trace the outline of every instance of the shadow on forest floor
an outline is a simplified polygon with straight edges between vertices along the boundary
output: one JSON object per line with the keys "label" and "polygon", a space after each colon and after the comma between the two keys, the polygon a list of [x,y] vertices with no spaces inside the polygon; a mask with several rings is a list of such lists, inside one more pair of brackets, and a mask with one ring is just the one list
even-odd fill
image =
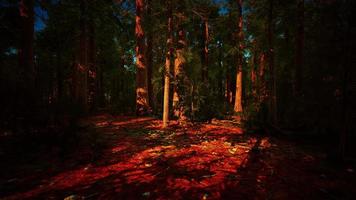
{"label": "shadow on forest floor", "polygon": [[352,169],[335,169],[327,166],[323,161],[325,157],[319,153],[314,153],[298,148],[290,142],[261,134],[247,134],[242,129],[221,123],[205,124],[201,123],[183,127],[173,122],[168,130],[161,130],[161,121],[153,118],[115,117],[107,115],[99,115],[86,120],[92,125],[87,131],[94,131],[96,135],[95,139],[100,145],[89,144],[89,148],[82,146],[78,151],[72,152],[64,159],[59,159],[51,155],[41,154],[35,163],[47,163],[47,165],[39,165],[36,170],[31,161],[18,167],[12,162],[2,162],[1,167],[2,175],[0,179],[0,198],[9,199],[77,199],[256,199],[352,199],[356,194],[356,176]]}

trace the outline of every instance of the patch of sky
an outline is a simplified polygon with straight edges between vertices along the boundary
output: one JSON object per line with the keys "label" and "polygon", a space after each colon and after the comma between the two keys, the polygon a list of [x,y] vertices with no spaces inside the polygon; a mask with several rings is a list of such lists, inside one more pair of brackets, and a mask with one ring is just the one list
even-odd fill
{"label": "patch of sky", "polygon": [[45,10],[39,6],[35,6],[34,10],[35,16],[35,21],[34,28],[36,32],[42,31],[46,26],[46,21],[48,18],[48,14],[46,10]]}

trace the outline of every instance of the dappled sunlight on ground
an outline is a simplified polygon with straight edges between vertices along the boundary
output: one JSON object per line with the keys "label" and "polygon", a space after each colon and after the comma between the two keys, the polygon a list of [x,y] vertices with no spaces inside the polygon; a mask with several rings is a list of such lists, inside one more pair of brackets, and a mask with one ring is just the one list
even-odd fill
{"label": "dappled sunlight on ground", "polygon": [[[171,122],[171,129],[161,130],[161,121],[151,118],[97,116],[88,120],[93,123],[96,130],[103,138],[107,145],[98,159],[83,165],[78,165],[49,176],[42,177],[38,184],[29,187],[25,190],[7,195],[7,199],[40,198],[58,198],[73,197],[77,198],[126,199],[217,199],[225,198],[230,199],[238,198],[249,199],[271,198],[283,199],[292,194],[294,199],[316,196],[320,195],[313,185],[309,187],[301,186],[294,190],[292,185],[304,181],[315,181],[320,178],[301,173],[302,167],[311,167],[315,161],[314,157],[297,151],[290,145],[273,141],[268,137],[244,134],[243,130],[237,127],[207,124],[197,124],[181,127],[175,122]],[[297,163],[298,158],[303,164]],[[300,193],[300,190],[310,193]],[[288,175],[295,172],[293,176]]]}

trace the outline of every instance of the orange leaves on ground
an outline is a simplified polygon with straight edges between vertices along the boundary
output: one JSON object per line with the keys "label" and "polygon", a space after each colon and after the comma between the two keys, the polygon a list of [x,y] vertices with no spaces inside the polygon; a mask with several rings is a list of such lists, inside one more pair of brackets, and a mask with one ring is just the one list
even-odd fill
{"label": "orange leaves on ground", "polygon": [[[149,185],[156,190],[149,193],[167,194],[167,198],[181,197],[184,192],[191,191],[201,191],[194,196],[207,199],[212,198],[217,199],[221,197],[221,190],[224,190],[228,182],[236,181],[241,167],[249,161],[249,151],[257,145],[261,148],[269,148],[271,145],[268,139],[262,139],[259,143],[257,138],[242,138],[243,132],[241,128],[221,125],[201,124],[190,125],[182,127],[172,120],[170,129],[161,130],[161,121],[147,117],[140,118],[128,117],[113,117],[104,115],[89,119],[100,133],[106,140],[108,147],[103,152],[99,161],[90,165],[82,166],[72,170],[65,171],[47,179],[47,184],[30,190],[27,196],[33,197],[51,191],[66,190],[86,186],[90,186],[107,179],[116,186],[115,191],[124,192],[124,186],[130,185],[133,191],[136,187]],[[261,176],[258,180],[266,180]],[[16,197],[21,197],[22,193]]]}

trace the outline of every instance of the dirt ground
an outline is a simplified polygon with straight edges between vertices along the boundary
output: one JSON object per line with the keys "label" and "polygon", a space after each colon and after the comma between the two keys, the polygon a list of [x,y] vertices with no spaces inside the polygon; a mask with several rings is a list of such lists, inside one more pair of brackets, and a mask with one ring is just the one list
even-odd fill
{"label": "dirt ground", "polygon": [[64,199],[68,200],[79,199],[356,199],[356,173],[352,166],[332,166],[326,162],[326,155],[312,147],[301,147],[290,141],[273,136],[256,132],[250,133],[236,126],[230,121],[224,121],[214,120],[211,124],[203,123],[180,126],[175,122],[171,122],[170,129],[161,130],[161,121],[153,118],[117,117],[104,114],[91,117],[83,122],[87,127],[82,130],[82,135],[89,131],[92,136],[85,142],[74,142],[75,150],[63,153],[61,149],[54,147],[46,152],[30,156],[26,155],[22,158],[7,157],[0,165],[0,199]]}

